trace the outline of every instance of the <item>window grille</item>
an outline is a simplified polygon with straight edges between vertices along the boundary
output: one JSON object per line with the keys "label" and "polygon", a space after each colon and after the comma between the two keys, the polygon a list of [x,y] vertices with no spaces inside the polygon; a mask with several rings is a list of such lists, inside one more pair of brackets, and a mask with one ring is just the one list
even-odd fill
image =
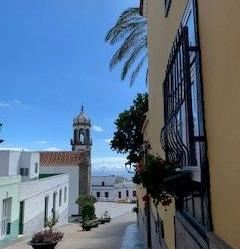
{"label": "window grille", "polygon": [[[208,231],[211,226],[211,219],[209,205],[210,200],[209,196],[208,167],[206,149],[206,140],[204,128],[203,102],[201,76],[200,71],[200,53],[197,37],[194,42],[190,41],[191,36],[188,26],[184,26],[179,29],[175,40],[172,49],[167,66],[166,75],[163,85],[164,103],[164,114],[165,124],[161,131],[160,137],[161,143],[166,155],[166,159],[182,167],[191,166],[197,166],[200,174],[199,180],[199,184],[201,191],[195,191],[184,198],[180,198],[176,203],[177,208],[197,226],[199,225]],[[192,27],[196,32],[196,26]],[[195,22],[191,25],[196,25]]]}
{"label": "window grille", "polygon": [[192,105],[191,86],[190,63],[189,50],[190,52],[188,37],[188,27],[183,27],[178,32],[170,57],[167,68],[166,75],[163,86],[164,100],[164,107],[165,125],[161,132],[161,142],[166,154],[166,159],[173,162],[177,163],[182,166],[196,165],[196,161],[194,143],[194,135],[193,120]]}

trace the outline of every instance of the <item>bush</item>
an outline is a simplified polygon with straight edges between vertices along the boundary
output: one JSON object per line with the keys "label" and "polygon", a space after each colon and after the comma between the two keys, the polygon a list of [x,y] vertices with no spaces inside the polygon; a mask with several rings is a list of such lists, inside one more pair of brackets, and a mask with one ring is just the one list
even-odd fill
{"label": "bush", "polygon": [[82,205],[82,217],[84,222],[86,219],[87,218],[91,220],[94,219],[95,215],[95,209],[94,205],[90,203],[86,203],[83,207]]}
{"label": "bush", "polygon": [[87,204],[92,204],[92,205],[97,201],[95,197],[91,195],[80,195],[78,199],[77,198],[76,202],[80,207],[81,208]]}

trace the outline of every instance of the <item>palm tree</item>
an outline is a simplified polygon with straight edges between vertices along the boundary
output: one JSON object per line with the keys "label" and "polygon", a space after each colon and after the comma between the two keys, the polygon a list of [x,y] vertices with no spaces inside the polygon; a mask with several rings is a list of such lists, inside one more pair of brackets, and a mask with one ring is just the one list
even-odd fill
{"label": "palm tree", "polygon": [[[119,42],[122,42],[120,46],[115,53],[111,59],[109,67],[111,71],[116,65],[122,62],[123,64],[121,75],[121,80],[124,80],[132,68],[130,79],[130,86],[133,84],[139,72],[147,60],[147,24],[146,19],[139,14],[139,8],[134,8],[132,7],[122,12],[118,19],[116,23],[108,32],[105,38],[105,41],[112,45],[114,45]],[[146,71],[146,83],[147,81],[147,69]]]}

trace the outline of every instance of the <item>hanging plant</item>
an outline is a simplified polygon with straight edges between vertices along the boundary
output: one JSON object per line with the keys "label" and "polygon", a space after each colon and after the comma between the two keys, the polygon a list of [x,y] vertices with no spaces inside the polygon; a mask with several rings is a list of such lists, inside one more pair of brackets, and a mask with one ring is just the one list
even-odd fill
{"label": "hanging plant", "polygon": [[158,205],[160,203],[165,207],[170,205],[172,201],[172,196],[176,197],[180,194],[186,195],[185,190],[188,189],[191,183],[191,176],[190,172],[183,171],[179,171],[176,165],[172,163],[166,161],[157,156],[152,155],[148,154],[145,158],[145,163],[143,167],[138,166],[133,180],[136,184],[142,184],[147,190],[153,199],[155,205]]}
{"label": "hanging plant", "polygon": [[142,200],[146,203],[150,202],[149,201],[149,196],[150,195],[146,194],[142,197]]}

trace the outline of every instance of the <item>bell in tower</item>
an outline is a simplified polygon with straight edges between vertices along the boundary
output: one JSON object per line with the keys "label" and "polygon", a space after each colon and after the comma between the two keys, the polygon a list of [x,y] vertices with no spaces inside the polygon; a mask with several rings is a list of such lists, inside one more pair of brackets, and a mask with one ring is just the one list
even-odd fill
{"label": "bell in tower", "polygon": [[92,143],[91,141],[90,134],[90,130],[91,124],[90,120],[85,113],[84,110],[83,106],[82,105],[80,114],[73,120],[73,139],[71,139],[72,151],[89,151],[90,153]]}

